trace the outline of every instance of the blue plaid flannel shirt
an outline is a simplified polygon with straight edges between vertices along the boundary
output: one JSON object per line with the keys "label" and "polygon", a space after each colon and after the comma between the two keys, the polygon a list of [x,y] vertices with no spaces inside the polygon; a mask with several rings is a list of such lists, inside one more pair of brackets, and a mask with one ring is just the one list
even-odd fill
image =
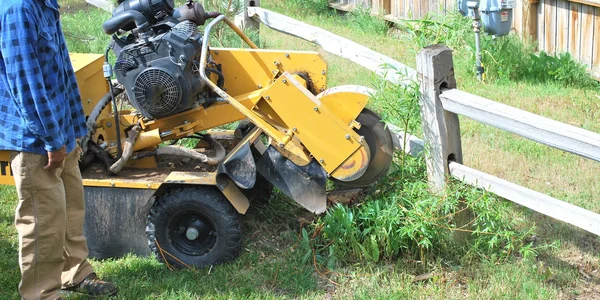
{"label": "blue plaid flannel shirt", "polygon": [[45,155],[49,151],[55,151],[65,146],[68,153],[76,147],[76,139],[84,136],[86,132],[85,119],[75,76],[60,24],[57,0],[0,0],[0,149],[35,153]]}

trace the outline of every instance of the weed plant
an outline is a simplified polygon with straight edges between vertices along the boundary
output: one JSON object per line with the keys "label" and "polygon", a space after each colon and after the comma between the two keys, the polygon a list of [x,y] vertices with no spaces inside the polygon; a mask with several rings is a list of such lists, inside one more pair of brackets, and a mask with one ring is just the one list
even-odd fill
{"label": "weed plant", "polygon": [[330,13],[328,7],[328,0],[286,0],[284,3],[284,9],[289,12],[295,15],[305,16],[308,15],[326,15]]}
{"label": "weed plant", "polygon": [[[302,230],[302,242],[305,261],[318,262],[332,268],[340,264],[346,264],[365,260],[373,262],[389,261],[401,258],[416,259],[427,263],[441,259],[463,263],[467,261],[477,261],[482,258],[494,260],[508,259],[515,254],[526,258],[535,257],[539,247],[531,242],[536,226],[525,224],[522,218],[509,208],[508,204],[489,193],[458,182],[452,182],[442,196],[432,194],[428,187],[425,164],[422,159],[398,154],[395,161],[395,171],[367,192],[368,197],[364,203],[351,207],[339,204],[331,209],[310,227]],[[409,133],[413,133],[420,127],[418,106],[419,90],[416,84],[403,86],[387,83],[379,84],[379,92],[373,96],[375,106],[380,108],[385,119],[401,126]]]}
{"label": "weed plant", "polygon": [[382,35],[386,35],[389,29],[388,24],[382,16],[372,16],[369,9],[358,6],[358,7],[345,16],[350,23],[352,27],[356,28],[365,33],[368,33]]}
{"label": "weed plant", "polygon": [[[522,39],[516,34],[495,38],[482,32],[481,39],[482,59],[486,69],[487,78],[492,81],[523,81],[533,83],[555,83],[566,86],[585,89],[597,88],[599,86],[596,80],[592,79],[586,71],[586,67],[573,59],[568,53],[555,55],[549,55],[542,51],[538,56],[535,52],[536,46],[534,42]],[[445,15],[428,15],[422,20],[415,20],[403,21],[400,26],[402,31],[400,35],[412,44],[415,52],[428,45],[442,43],[454,49],[455,65],[471,76],[475,76],[475,51],[474,34],[471,27],[472,20],[457,13],[449,13]]]}
{"label": "weed plant", "polygon": [[[230,27],[223,22],[215,26],[211,33],[210,40],[210,45],[214,47],[221,47],[240,48],[249,47]],[[230,0],[204,0],[203,4],[206,11],[217,11],[226,15],[230,20],[234,20],[236,15],[241,14],[244,7],[242,6],[243,2]],[[241,28],[248,37],[261,48],[261,45],[258,31],[250,28]]]}
{"label": "weed plant", "polygon": [[514,254],[527,258],[535,257],[538,250],[531,240],[536,227],[525,224],[522,218],[509,209],[507,203],[490,194],[453,181],[444,196],[436,196],[429,193],[424,162],[420,158],[404,157],[402,165],[398,165],[396,171],[371,190],[370,195],[363,204],[352,207],[347,207],[340,204],[331,209],[308,230],[304,229],[302,233],[305,255],[304,259],[312,261],[313,257],[319,262],[332,268],[341,263],[352,263],[364,260],[374,262],[395,260],[399,258],[416,259],[426,262],[434,261],[439,258],[460,263],[476,261],[482,258],[495,261],[510,258]]}

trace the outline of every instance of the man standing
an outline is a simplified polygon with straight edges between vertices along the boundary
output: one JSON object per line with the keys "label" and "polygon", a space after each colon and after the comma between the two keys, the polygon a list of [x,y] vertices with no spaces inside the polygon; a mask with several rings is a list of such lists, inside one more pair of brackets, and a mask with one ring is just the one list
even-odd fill
{"label": "man standing", "polygon": [[23,299],[59,299],[60,289],[95,295],[113,295],[118,292],[114,285],[97,279],[92,267],[87,260],[88,250],[83,230],[84,205],[82,179],[78,166],[80,151],[76,139],[85,135],[85,120],[78,88],[59,20],[58,0],[1,0],[0,8],[0,150],[12,150],[11,163],[19,199],[15,215],[15,223],[19,236],[19,261],[22,277],[19,286],[19,293]]}

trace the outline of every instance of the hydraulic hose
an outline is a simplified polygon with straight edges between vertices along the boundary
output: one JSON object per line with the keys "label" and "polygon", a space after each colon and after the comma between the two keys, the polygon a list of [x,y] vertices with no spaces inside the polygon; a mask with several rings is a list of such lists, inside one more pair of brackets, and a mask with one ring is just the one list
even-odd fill
{"label": "hydraulic hose", "polygon": [[164,146],[151,151],[149,151],[135,155],[132,159],[141,159],[147,157],[153,156],[170,155],[182,157],[185,157],[203,162],[209,165],[217,165],[222,162],[226,155],[226,151],[224,147],[217,141],[208,135],[203,138],[210,144],[211,148],[215,150],[215,155],[212,157],[210,157],[193,149],[189,149],[184,147],[173,145]]}
{"label": "hydraulic hose", "polygon": [[149,30],[149,25],[148,21],[145,16],[141,13],[137,11],[133,10],[128,10],[119,13],[103,23],[102,28],[106,34],[111,35],[115,33],[119,30],[124,27],[133,21],[140,32],[145,32]]}
{"label": "hydraulic hose", "polygon": [[92,135],[95,130],[95,126],[98,118],[100,114],[104,109],[111,101],[112,98],[117,96],[123,92],[124,90],[120,88],[114,88],[112,92],[108,92],[101,98],[92,111],[89,115],[86,122],[87,132],[85,136],[83,137],[81,145],[83,153],[87,153],[88,146],[88,142]]}
{"label": "hydraulic hose", "polygon": [[116,98],[114,95],[114,89],[111,81],[112,73],[112,68],[109,62],[108,57],[109,52],[112,48],[112,44],[107,47],[105,55],[105,62],[103,68],[105,77],[109,86],[110,92],[112,99],[113,108],[113,112],[115,120],[116,139],[117,149],[117,159],[120,159],[122,155],[121,139],[120,132],[120,117],[117,105]]}

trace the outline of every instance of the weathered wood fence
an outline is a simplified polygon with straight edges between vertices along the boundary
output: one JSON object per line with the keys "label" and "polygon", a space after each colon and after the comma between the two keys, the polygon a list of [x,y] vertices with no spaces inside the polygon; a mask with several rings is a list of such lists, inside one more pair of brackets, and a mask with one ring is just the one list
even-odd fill
{"label": "weathered wood fence", "polygon": [[574,58],[584,64],[588,65],[596,75],[600,74],[600,1],[596,0],[576,0],[571,1],[559,0],[540,0],[538,8],[538,36],[537,40],[539,44],[540,49],[552,54],[569,52]]}
{"label": "weathered wood fence", "polygon": [[[551,54],[570,53],[574,59],[588,66],[596,78],[600,78],[600,0],[517,0],[517,5],[513,12],[512,29],[524,37],[538,42],[538,48]],[[410,19],[414,20],[423,19],[428,13],[444,14],[450,11],[458,10],[457,0],[335,0],[329,3],[331,7],[341,10],[349,11],[358,6],[369,8],[375,13],[382,13],[387,20]]]}
{"label": "weathered wood fence", "polygon": [[[350,11],[357,7],[361,7],[369,9],[375,14],[382,14],[388,21],[407,20],[416,20],[425,18],[429,14],[445,14],[451,11],[458,11],[458,0],[334,0],[329,3],[330,7],[341,10]],[[537,27],[537,8],[540,0],[517,0],[517,5],[513,11],[513,22],[512,26],[515,31],[527,36],[535,38]],[[564,1],[562,0],[553,0],[556,1]]]}
{"label": "weathered wood fence", "polygon": [[[418,71],[413,69],[390,58],[351,41],[314,26],[309,25],[277,13],[257,7],[248,7],[247,12],[249,17],[273,29],[308,41],[322,46],[323,50],[348,59],[378,74],[387,80],[395,83],[404,84],[408,81],[419,80],[422,97],[420,103],[424,137],[424,141],[403,132],[395,126],[389,125],[396,133],[395,141],[397,147],[412,155],[420,155],[425,154],[430,185],[433,192],[438,193],[444,192],[448,179],[452,177],[471,185],[488,190],[504,198],[543,214],[576,226],[600,236],[600,215],[595,213],[474,169],[468,167],[462,164],[462,150],[458,114],[495,127],[515,133],[532,140],[600,162],[600,134],[555,121],[515,108],[464,92],[457,89],[453,71],[452,51],[444,45],[436,45],[424,48],[417,56]],[[407,74],[402,77],[398,72]],[[394,66],[391,71],[388,66]]]}

